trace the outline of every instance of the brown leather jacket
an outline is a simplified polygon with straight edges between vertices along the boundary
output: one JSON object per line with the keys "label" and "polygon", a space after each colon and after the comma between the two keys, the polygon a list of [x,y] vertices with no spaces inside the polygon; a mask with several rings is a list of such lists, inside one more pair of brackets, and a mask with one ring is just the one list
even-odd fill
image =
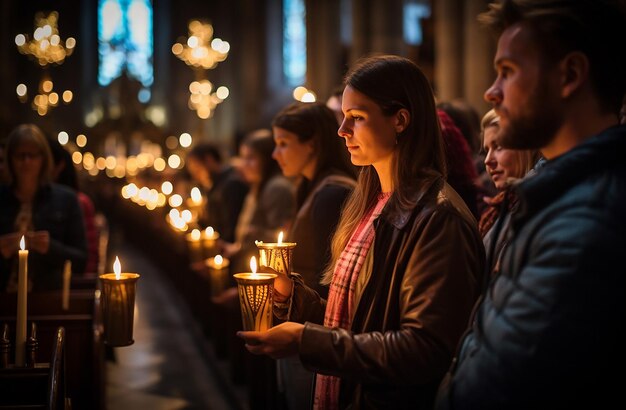
{"label": "brown leather jacket", "polygon": [[483,277],[484,251],[474,218],[456,192],[441,178],[436,178],[424,186],[415,196],[414,208],[404,211],[390,201],[375,223],[374,255],[372,272],[356,309],[350,330],[326,328],[316,323],[322,323],[326,301],[296,279],[290,310],[290,320],[306,322],[299,351],[301,361],[308,370],[341,377],[340,408],[414,409],[431,408],[437,387],[450,364],[458,342],[466,326],[473,306],[479,295]]}

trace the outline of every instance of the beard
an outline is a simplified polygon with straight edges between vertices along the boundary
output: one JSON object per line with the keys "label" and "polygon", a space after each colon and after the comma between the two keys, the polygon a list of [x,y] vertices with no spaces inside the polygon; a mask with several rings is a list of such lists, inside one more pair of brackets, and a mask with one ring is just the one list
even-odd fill
{"label": "beard", "polygon": [[507,112],[505,125],[501,119],[499,130],[496,136],[496,141],[502,148],[521,150],[539,150],[547,146],[551,143],[562,123],[563,114],[558,99],[549,97],[555,95],[549,93],[547,84],[539,84],[523,106],[519,106],[518,114],[512,115]]}

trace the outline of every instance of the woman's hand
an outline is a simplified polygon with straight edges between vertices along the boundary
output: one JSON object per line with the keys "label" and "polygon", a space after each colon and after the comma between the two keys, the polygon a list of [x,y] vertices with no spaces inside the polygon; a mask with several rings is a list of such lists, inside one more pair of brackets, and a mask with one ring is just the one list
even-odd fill
{"label": "woman's hand", "polygon": [[304,325],[299,323],[291,322],[285,322],[272,328],[265,332],[249,331],[243,331],[237,332],[237,336],[245,340],[247,350],[252,353],[259,355],[264,354],[276,359],[297,355],[301,341]]}
{"label": "woman's hand", "polygon": [[27,237],[29,249],[30,248],[38,253],[45,254],[48,252],[50,244],[50,236],[48,231],[37,231],[35,232],[27,232]]}
{"label": "woman's hand", "polygon": [[274,300],[281,303],[285,302],[291,296],[293,284],[292,280],[285,274],[277,271],[270,267],[266,266],[259,266],[259,273],[272,273],[277,275],[277,276],[274,282]]}
{"label": "woman's hand", "polygon": [[19,242],[22,235],[19,233],[10,233],[12,234],[7,234],[0,236],[0,252],[5,259],[10,258],[14,254],[16,254],[19,249]]}

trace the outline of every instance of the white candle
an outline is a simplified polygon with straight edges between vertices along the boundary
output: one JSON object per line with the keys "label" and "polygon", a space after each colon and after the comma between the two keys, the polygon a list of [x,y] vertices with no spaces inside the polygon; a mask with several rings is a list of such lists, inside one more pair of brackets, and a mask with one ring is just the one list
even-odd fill
{"label": "white candle", "polygon": [[27,318],[27,299],[28,281],[27,268],[28,250],[25,250],[25,241],[23,235],[20,241],[19,259],[18,282],[17,316],[16,323],[15,365],[19,367],[25,367],[25,348],[26,340]]}
{"label": "white candle", "polygon": [[69,310],[69,295],[70,291],[71,271],[71,260],[66,260],[64,265],[63,278],[62,302],[62,310]]}

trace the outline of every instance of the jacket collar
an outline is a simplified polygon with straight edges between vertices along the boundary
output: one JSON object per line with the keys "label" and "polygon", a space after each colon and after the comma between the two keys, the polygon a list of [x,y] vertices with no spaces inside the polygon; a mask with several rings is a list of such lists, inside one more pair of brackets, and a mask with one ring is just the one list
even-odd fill
{"label": "jacket collar", "polygon": [[406,225],[414,212],[415,208],[423,204],[431,195],[426,195],[433,192],[439,192],[443,187],[445,182],[442,175],[433,173],[425,177],[421,177],[422,183],[418,185],[414,191],[410,196],[410,201],[411,205],[407,208],[401,207],[397,200],[392,196],[381,213],[380,218],[391,224],[397,229],[403,229]]}
{"label": "jacket collar", "polygon": [[524,180],[515,187],[520,199],[520,208],[516,220],[524,219],[533,215],[557,199],[565,192],[589,176],[601,170],[610,168],[614,164],[621,163],[626,152],[626,126],[617,125],[609,128],[579,145],[561,156],[549,161],[532,177]]}

